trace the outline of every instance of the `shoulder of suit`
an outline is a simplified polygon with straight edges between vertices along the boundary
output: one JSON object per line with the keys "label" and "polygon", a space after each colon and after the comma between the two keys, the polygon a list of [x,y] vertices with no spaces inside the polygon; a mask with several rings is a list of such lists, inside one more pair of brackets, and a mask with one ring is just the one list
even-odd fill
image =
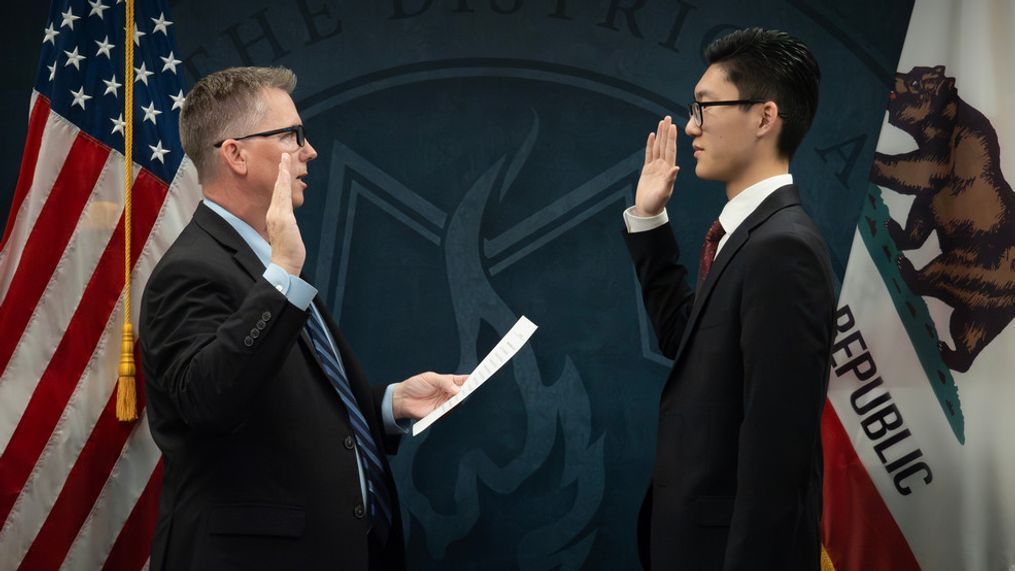
{"label": "shoulder of suit", "polygon": [[813,220],[802,206],[798,203],[785,206],[775,211],[764,221],[753,229],[752,236],[756,234],[777,234],[787,232],[817,231],[817,227]]}
{"label": "shoulder of suit", "polygon": [[773,213],[764,223],[760,224],[752,230],[748,244],[749,250],[763,251],[773,248],[792,248],[793,243],[815,247],[824,247],[824,240],[815,223],[799,205],[792,205]]}
{"label": "shoulder of suit", "polygon": [[[185,227],[159,260],[152,272],[151,279],[155,279],[162,274],[192,273],[197,279],[205,279],[210,275],[214,275],[222,271],[226,267],[231,267],[231,253],[220,245],[202,228],[192,219]],[[229,266],[224,265],[229,262]]]}

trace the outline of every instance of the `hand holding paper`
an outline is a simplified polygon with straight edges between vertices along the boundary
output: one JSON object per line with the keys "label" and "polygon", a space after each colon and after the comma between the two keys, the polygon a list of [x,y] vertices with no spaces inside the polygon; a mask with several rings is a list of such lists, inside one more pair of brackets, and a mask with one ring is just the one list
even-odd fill
{"label": "hand holding paper", "polygon": [[512,358],[536,330],[537,326],[526,318],[522,316],[511,329],[479,364],[476,369],[472,372],[456,394],[437,407],[425,417],[413,425],[413,435],[417,436],[437,420],[461,402],[494,374],[499,369]]}
{"label": "hand holding paper", "polygon": [[448,399],[458,393],[466,379],[466,375],[441,374],[430,372],[425,372],[413,376],[398,384],[392,395],[392,406],[394,417],[398,419],[404,418],[419,419],[424,417]]}

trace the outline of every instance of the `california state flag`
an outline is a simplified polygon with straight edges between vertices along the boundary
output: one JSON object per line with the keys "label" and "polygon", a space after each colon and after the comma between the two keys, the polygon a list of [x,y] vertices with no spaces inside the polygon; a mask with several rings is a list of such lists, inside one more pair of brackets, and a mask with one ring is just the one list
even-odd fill
{"label": "california state flag", "polygon": [[1015,570],[1015,209],[1015,6],[1008,0],[917,0],[893,87],[840,298],[828,398],[823,423],[825,462],[823,532],[827,555],[823,565],[838,570]]}

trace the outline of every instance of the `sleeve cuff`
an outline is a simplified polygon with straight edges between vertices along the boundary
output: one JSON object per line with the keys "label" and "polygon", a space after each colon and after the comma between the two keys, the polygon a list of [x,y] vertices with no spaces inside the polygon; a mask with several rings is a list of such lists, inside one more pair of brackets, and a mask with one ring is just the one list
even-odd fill
{"label": "sleeve cuff", "polygon": [[625,224],[629,233],[636,233],[649,231],[669,223],[668,215],[665,208],[657,215],[649,217],[641,217],[634,214],[634,207],[632,206],[623,212]]}
{"label": "sleeve cuff", "polygon": [[297,276],[290,275],[277,264],[271,263],[263,273],[263,277],[293,305],[304,311],[309,307],[312,300],[317,294],[317,289]]}
{"label": "sleeve cuff", "polygon": [[396,384],[387,385],[381,404],[382,416],[385,434],[394,436],[407,434],[412,426],[413,422],[411,419],[407,419],[395,420],[393,410],[393,392]]}

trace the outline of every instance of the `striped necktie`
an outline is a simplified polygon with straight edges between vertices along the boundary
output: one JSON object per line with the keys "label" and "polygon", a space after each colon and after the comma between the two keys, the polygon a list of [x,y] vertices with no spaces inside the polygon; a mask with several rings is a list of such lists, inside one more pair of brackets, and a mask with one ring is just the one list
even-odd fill
{"label": "striped necktie", "polygon": [[369,509],[375,532],[382,545],[386,544],[387,536],[391,521],[391,511],[388,487],[385,483],[385,475],[378,447],[370,431],[369,426],[355,399],[340,359],[333,349],[317,316],[312,313],[307,323],[306,328],[327,377],[335,389],[348,412],[349,420],[356,440],[360,461],[364,469],[370,503]]}

